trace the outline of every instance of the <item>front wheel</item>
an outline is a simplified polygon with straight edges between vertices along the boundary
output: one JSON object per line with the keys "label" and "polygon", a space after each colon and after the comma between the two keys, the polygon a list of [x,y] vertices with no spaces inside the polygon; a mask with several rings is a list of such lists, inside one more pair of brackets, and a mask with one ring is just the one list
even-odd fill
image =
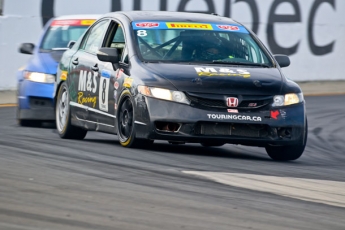
{"label": "front wheel", "polygon": [[136,138],[135,133],[136,135],[135,128],[135,112],[134,101],[129,91],[125,91],[120,95],[120,100],[119,108],[117,114],[117,119],[118,137],[120,144],[124,147],[132,148],[143,147],[148,147],[153,144],[153,140],[144,139],[140,139]]}
{"label": "front wheel", "polygon": [[128,91],[124,91],[121,95],[120,100],[120,104],[118,110],[117,117],[118,137],[120,144],[124,147],[134,147],[134,146],[136,142],[135,134],[134,119],[134,107],[132,97]]}
{"label": "front wheel", "polygon": [[266,146],[266,150],[267,154],[271,157],[271,159],[278,161],[290,161],[298,159],[303,153],[305,149],[307,141],[308,131],[308,125],[306,120],[306,126],[305,126],[303,139],[301,140],[299,144],[295,145],[287,146]]}
{"label": "front wheel", "polygon": [[65,81],[61,86],[58,93],[57,97],[56,106],[56,124],[57,130],[61,138],[66,139],[80,139],[78,140],[84,139],[87,133],[87,130],[74,126],[71,125],[70,113],[69,96],[68,86],[67,85]]}

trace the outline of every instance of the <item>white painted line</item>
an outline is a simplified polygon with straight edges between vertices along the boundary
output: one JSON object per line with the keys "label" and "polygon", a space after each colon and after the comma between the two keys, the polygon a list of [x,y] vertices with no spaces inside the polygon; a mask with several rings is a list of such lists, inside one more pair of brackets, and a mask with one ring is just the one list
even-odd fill
{"label": "white painted line", "polygon": [[345,182],[322,180],[298,178],[269,176],[249,174],[228,173],[214,172],[188,171],[183,171],[184,173],[204,177],[223,184],[258,191],[272,193],[278,195],[312,202],[325,204],[340,207],[345,207]]}

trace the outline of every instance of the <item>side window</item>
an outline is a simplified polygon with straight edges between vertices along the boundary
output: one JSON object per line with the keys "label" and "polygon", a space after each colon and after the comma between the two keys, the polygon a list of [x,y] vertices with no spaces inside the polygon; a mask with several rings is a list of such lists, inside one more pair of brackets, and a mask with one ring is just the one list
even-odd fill
{"label": "side window", "polygon": [[99,22],[99,23],[91,28],[92,29],[88,31],[88,34],[86,39],[83,43],[81,47],[81,49],[91,53],[96,53],[102,45],[103,38],[106,31],[108,27],[108,20],[106,20]]}
{"label": "side window", "polygon": [[[120,57],[121,57],[125,48],[125,40],[123,31],[120,25],[118,25],[113,38],[111,43],[110,47],[117,48],[119,52]],[[121,59],[122,61],[122,58]]]}

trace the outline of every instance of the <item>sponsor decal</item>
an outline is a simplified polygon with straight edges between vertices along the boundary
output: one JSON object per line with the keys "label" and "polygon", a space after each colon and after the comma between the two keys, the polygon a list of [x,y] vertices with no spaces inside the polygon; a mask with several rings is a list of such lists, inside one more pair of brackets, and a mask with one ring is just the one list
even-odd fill
{"label": "sponsor decal", "polygon": [[117,97],[117,92],[118,91],[114,90],[114,97],[115,101]]}
{"label": "sponsor decal", "polygon": [[166,23],[167,27],[171,29],[198,29],[209,30],[213,30],[213,28],[211,24],[197,23],[186,23],[176,22],[172,22],[170,23]]}
{"label": "sponsor decal", "polygon": [[119,69],[116,75],[116,79],[120,79],[122,76],[124,71],[121,67],[121,69]]}
{"label": "sponsor decal", "polygon": [[278,110],[274,111],[270,111],[271,118],[275,119],[276,121],[278,119],[278,115],[280,114]]}
{"label": "sponsor decal", "polygon": [[287,114],[285,110],[279,110],[280,114],[283,119],[284,119],[288,116],[285,114]]}
{"label": "sponsor decal", "polygon": [[256,107],[257,105],[257,103],[250,103],[249,102],[248,107]]}
{"label": "sponsor decal", "polygon": [[135,27],[148,28],[159,27],[159,23],[155,22],[142,22],[134,24],[137,26]]}
{"label": "sponsor decal", "polygon": [[65,81],[67,78],[68,72],[66,71],[61,71],[60,79],[61,81]]}
{"label": "sponsor decal", "polygon": [[211,67],[213,68],[207,67],[194,67],[199,77],[200,76],[232,76],[236,77],[236,76],[245,78],[249,78],[251,76],[249,71],[244,69],[239,69],[221,68],[217,68]]}
{"label": "sponsor decal", "polygon": [[117,110],[117,103],[114,104],[114,109]]}
{"label": "sponsor decal", "polygon": [[238,110],[236,109],[228,109],[226,110],[230,113],[238,113]]}
{"label": "sponsor decal", "polygon": [[89,96],[84,96],[84,92],[78,92],[78,100],[77,98],[78,104],[83,104],[81,105],[87,104],[91,104],[92,107],[95,108],[97,100],[96,96],[92,96],[88,95]]}
{"label": "sponsor decal", "polygon": [[116,81],[115,80],[114,87],[116,90],[119,88],[119,83]]}
{"label": "sponsor decal", "polygon": [[178,22],[156,21],[152,22],[144,21],[133,21],[132,24],[134,30],[138,30],[142,31],[136,34],[139,36],[147,36],[147,31],[145,30],[164,30],[168,29],[173,30],[177,29],[190,30],[209,30],[236,33],[244,33],[248,34],[249,33],[243,26],[237,25],[222,25],[214,23],[208,23],[210,22],[205,23],[189,22]]}
{"label": "sponsor decal", "polygon": [[99,88],[99,109],[103,111],[108,112],[108,100],[109,86],[111,73],[109,71],[105,70],[104,69],[101,73],[100,83]]}
{"label": "sponsor decal", "polygon": [[228,107],[237,107],[238,105],[238,98],[234,97],[230,97],[226,98],[226,103]]}
{"label": "sponsor decal", "polygon": [[127,88],[131,88],[133,81],[133,79],[131,78],[125,78],[124,81],[123,86]]}
{"label": "sponsor decal", "polygon": [[227,120],[231,120],[248,121],[252,121],[257,122],[262,121],[262,118],[259,116],[254,116],[242,115],[238,115],[220,114],[207,114],[208,118],[210,119]]}
{"label": "sponsor decal", "polygon": [[224,30],[234,31],[238,31],[239,29],[239,27],[238,26],[226,25],[217,25],[218,28]]}
{"label": "sponsor decal", "polygon": [[79,78],[78,91],[86,91],[94,93],[97,91],[97,84],[96,77],[98,76],[98,72],[90,72],[81,70],[80,73]]}
{"label": "sponsor decal", "polygon": [[81,20],[80,25],[90,26],[91,25],[96,21],[92,19],[93,20],[88,19],[90,20]]}
{"label": "sponsor decal", "polygon": [[92,25],[95,21],[94,19],[86,19],[82,20],[77,19],[73,20],[54,20],[51,24],[51,26],[88,26]]}

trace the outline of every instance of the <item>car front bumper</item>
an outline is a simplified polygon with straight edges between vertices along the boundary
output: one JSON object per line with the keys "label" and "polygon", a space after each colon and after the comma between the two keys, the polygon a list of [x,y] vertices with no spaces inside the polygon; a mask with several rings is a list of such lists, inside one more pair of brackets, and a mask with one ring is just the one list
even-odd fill
{"label": "car front bumper", "polygon": [[148,139],[201,143],[199,142],[220,142],[255,146],[278,145],[290,145],[303,143],[306,124],[305,104],[301,103],[294,105],[263,110],[249,111],[240,111],[237,113],[228,112],[225,108],[224,112],[195,108],[191,106],[138,95],[136,100],[137,104],[135,114],[136,119],[135,121],[136,137]]}
{"label": "car front bumper", "polygon": [[54,84],[50,84],[34,82],[25,80],[18,85],[18,119],[46,120],[55,120],[54,105],[54,97],[53,95],[55,87]]}

